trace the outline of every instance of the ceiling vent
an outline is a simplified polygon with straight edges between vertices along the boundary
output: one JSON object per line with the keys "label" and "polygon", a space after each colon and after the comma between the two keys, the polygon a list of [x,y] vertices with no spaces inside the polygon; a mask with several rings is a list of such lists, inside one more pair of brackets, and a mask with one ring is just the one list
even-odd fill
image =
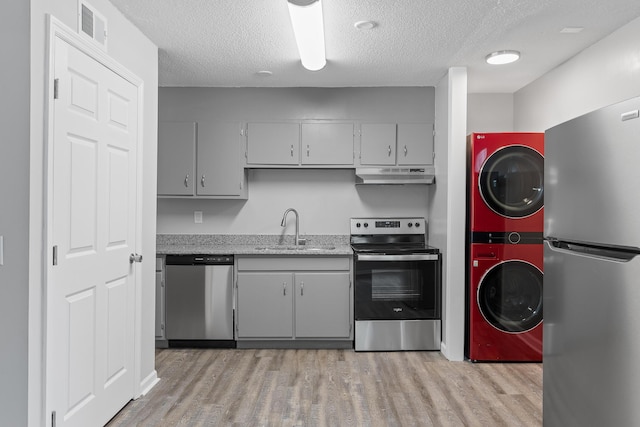
{"label": "ceiling vent", "polygon": [[89,38],[104,49],[106,49],[107,39],[107,23],[105,18],[95,10],[95,8],[83,0],[78,1],[78,26],[80,34]]}

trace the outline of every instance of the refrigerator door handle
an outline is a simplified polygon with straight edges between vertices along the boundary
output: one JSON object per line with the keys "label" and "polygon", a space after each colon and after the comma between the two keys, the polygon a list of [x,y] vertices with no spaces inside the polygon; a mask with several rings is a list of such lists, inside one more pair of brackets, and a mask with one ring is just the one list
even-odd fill
{"label": "refrigerator door handle", "polygon": [[607,259],[622,262],[628,262],[640,254],[640,248],[619,248],[594,244],[578,242],[564,241],[554,238],[548,238],[544,241],[551,249],[574,253],[590,257]]}

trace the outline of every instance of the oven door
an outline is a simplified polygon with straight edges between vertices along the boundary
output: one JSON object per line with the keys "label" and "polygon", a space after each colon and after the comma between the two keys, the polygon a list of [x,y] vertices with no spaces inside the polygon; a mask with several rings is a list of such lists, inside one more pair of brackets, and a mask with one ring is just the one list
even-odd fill
{"label": "oven door", "polygon": [[441,261],[440,254],[415,254],[397,255],[375,254],[356,254],[355,271],[355,320],[399,320],[422,319],[440,319],[441,291]]}

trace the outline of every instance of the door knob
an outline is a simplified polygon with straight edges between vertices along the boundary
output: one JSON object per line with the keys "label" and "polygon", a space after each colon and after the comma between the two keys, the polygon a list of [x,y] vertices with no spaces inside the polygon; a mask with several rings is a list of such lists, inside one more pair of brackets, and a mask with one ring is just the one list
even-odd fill
{"label": "door knob", "polygon": [[141,263],[143,258],[143,256],[138,254],[135,254],[131,253],[129,259],[130,263],[132,264],[135,262]]}

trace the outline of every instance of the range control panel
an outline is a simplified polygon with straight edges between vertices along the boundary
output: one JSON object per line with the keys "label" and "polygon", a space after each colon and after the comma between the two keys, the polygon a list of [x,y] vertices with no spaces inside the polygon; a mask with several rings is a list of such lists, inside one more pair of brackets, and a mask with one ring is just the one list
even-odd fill
{"label": "range control panel", "polygon": [[351,218],[350,223],[350,231],[351,235],[368,234],[420,234],[424,234],[426,229],[426,222],[425,218],[408,217],[406,218]]}

